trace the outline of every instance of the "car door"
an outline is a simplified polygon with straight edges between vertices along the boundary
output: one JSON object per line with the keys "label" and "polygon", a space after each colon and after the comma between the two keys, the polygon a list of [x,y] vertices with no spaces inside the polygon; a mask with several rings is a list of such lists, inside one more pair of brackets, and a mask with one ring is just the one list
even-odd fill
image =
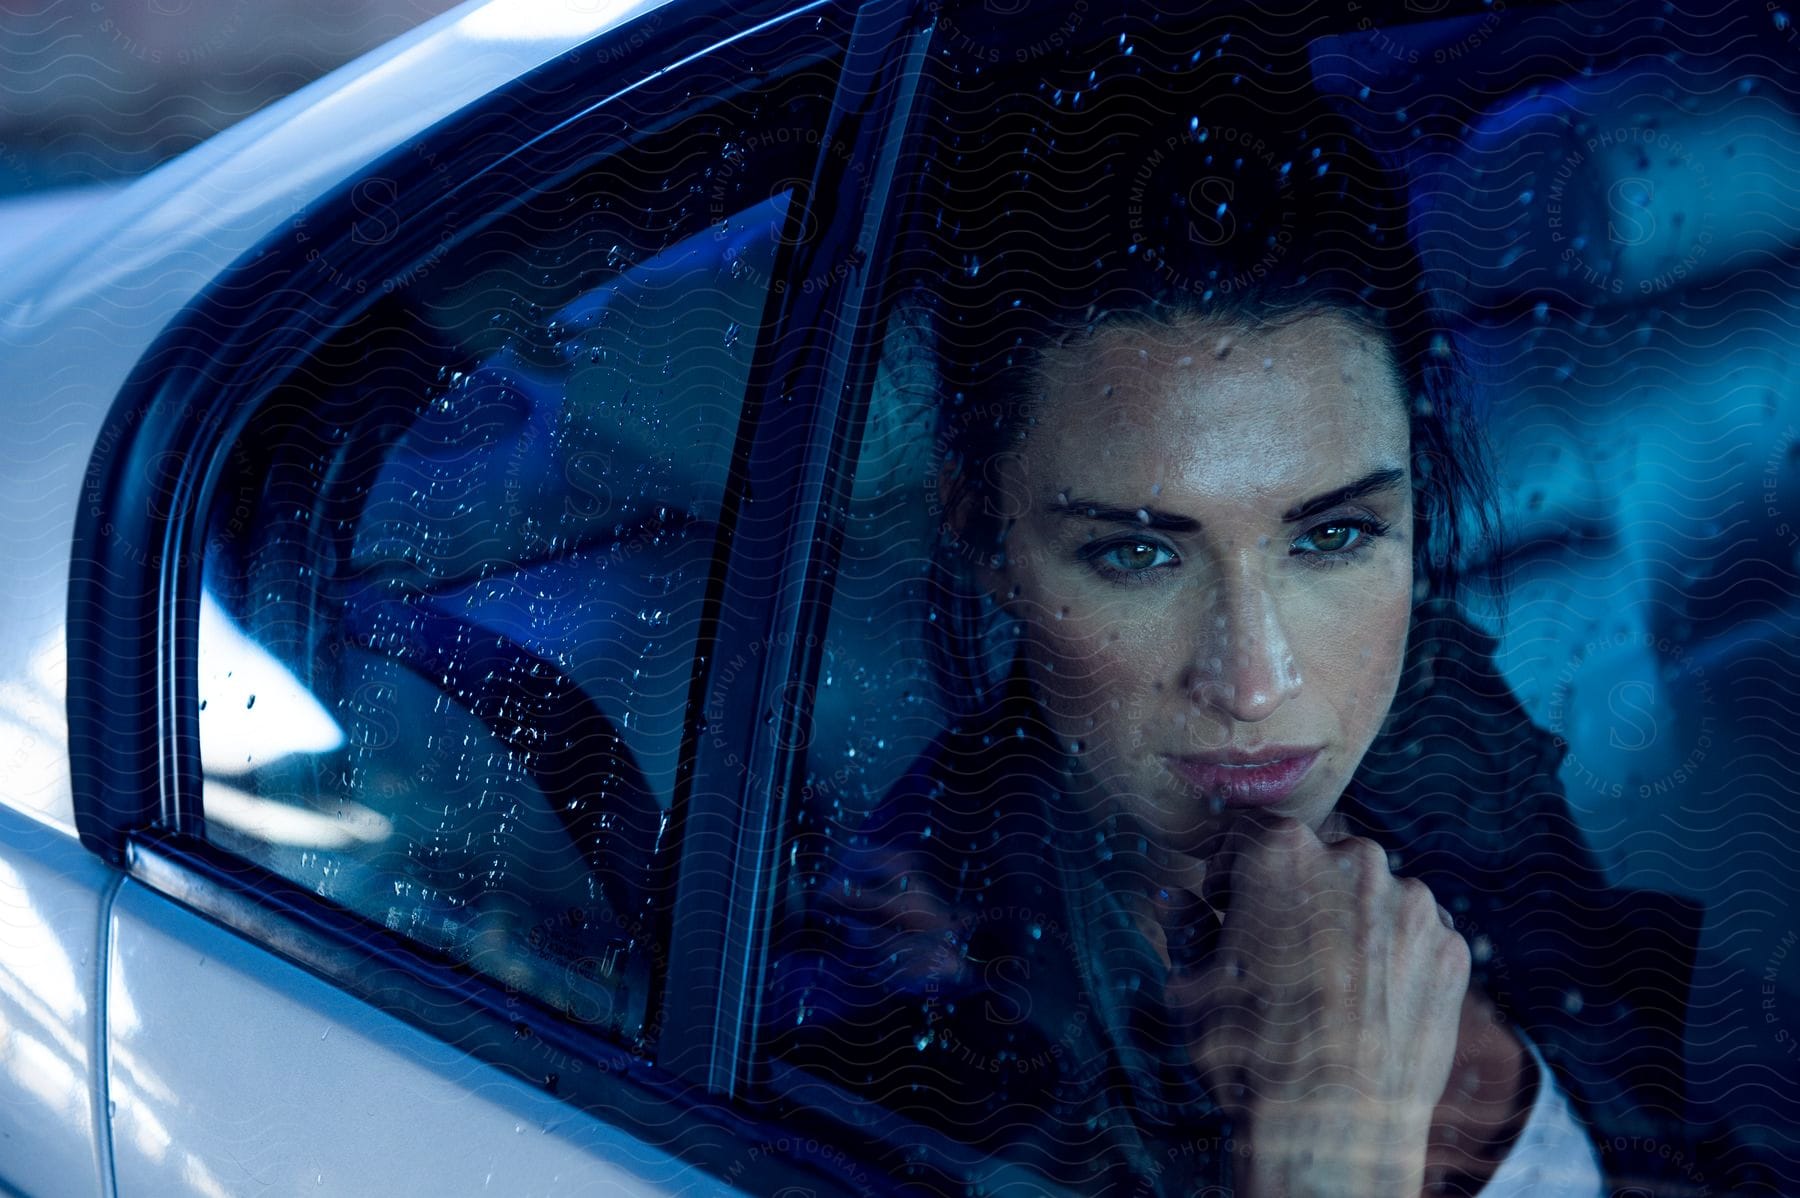
{"label": "car door", "polygon": [[[776,654],[820,498],[819,476],[849,361],[838,328],[853,326],[918,45],[903,5],[693,8],[624,27],[439,125],[296,219],[209,287],[139,364],[98,441],[78,522],[70,598],[70,746],[81,841],[127,872],[105,922],[104,1138],[118,1193],[705,1191],[846,1188],[833,1158],[785,1140],[732,1104],[734,1003],[742,1001],[743,841],[768,823],[766,780],[785,670]],[[605,65],[629,51],[670,64],[641,84],[608,96]]]}

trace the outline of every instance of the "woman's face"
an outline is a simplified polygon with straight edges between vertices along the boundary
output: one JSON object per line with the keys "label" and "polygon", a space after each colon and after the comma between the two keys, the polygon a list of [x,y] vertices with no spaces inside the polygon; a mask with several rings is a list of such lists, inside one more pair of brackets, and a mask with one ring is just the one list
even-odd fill
{"label": "woman's face", "polygon": [[[1326,311],[1259,334],[1205,327],[1191,320],[1155,327],[1118,326],[1046,353],[1035,424],[1018,450],[997,462],[998,503],[1016,518],[1005,539],[1005,565],[987,576],[997,595],[1025,625],[1028,655],[1056,736],[1076,754],[1107,799],[1165,849],[1196,855],[1235,812],[1254,805],[1320,827],[1376,735],[1396,692],[1409,624],[1412,587],[1412,501],[1407,412],[1383,338],[1343,315]],[[1284,755],[1286,765],[1259,771],[1254,764]],[[1235,754],[1251,764],[1207,760]]]}

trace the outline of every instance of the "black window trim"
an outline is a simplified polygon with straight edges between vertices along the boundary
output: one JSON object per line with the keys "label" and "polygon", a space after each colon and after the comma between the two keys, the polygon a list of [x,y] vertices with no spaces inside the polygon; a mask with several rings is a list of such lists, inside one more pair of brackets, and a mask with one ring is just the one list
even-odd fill
{"label": "black window trim", "polygon": [[[86,846],[113,864],[123,864],[128,835],[152,825],[179,827],[195,813],[157,729],[173,726],[180,754],[192,753],[194,721],[165,671],[165,648],[193,635],[193,627],[160,625],[180,567],[196,565],[195,496],[217,484],[218,453],[251,417],[248,391],[288,372],[367,300],[346,308],[334,293],[338,278],[384,279],[386,265],[414,262],[432,249],[433,231],[462,220],[456,210],[501,163],[568,156],[559,140],[586,123],[592,161],[651,135],[673,115],[665,108],[634,124],[606,106],[680,75],[674,66],[657,68],[596,102],[582,76],[589,57],[604,61],[623,44],[650,61],[688,63],[707,53],[742,48],[760,33],[810,11],[843,10],[855,0],[756,0],[740,6],[719,0],[666,35],[628,43],[669,9],[653,11],[455,114],[361,171],[227,269],[179,313],[134,367],[108,414],[88,463],[74,533],[68,606],[71,766],[77,831]],[[316,230],[350,228],[355,182],[377,173],[407,184],[449,171],[452,162],[472,169],[383,244],[371,248],[345,236],[315,247]],[[161,478],[144,467],[166,455],[187,460],[174,479]],[[498,201],[455,234],[468,234],[502,213]],[[520,145],[520,126],[543,130]],[[194,606],[175,605],[192,621]]]}
{"label": "black window trim", "polygon": [[[792,1148],[754,1152],[746,1172],[744,1145],[787,1143],[781,1130],[732,1108],[726,1095],[569,1025],[529,996],[513,993],[197,836],[197,718],[191,702],[198,618],[202,501],[219,479],[222,451],[250,418],[268,380],[287,371],[359,308],[318,298],[325,269],[296,266],[293,230],[283,228],[245,256],[189,304],[138,363],[112,408],[87,467],[73,548],[68,616],[70,757],[78,834],[85,846],[146,885],[427,1031],[735,1184],[858,1193],[824,1163]],[[644,138],[691,108],[731,93],[712,87],[686,104],[649,107],[641,124],[612,107],[678,89],[685,63],[728,54],[745,87],[761,87],[783,70],[804,23],[829,13],[855,21],[847,59],[840,42],[837,104],[877,122],[892,96],[888,68],[900,51],[870,34],[891,36],[906,16],[905,0],[878,0],[859,16],[853,0],[754,0],[746,4],[678,3],[614,30],[440,123],[365,171],[428,178],[438,155],[481,163],[425,212],[480,195],[479,183],[498,164],[568,159],[567,137],[578,139],[580,162],[591,163]],[[819,372],[808,348],[838,302],[832,289],[794,289],[773,310],[787,335],[763,353],[749,383],[735,466],[776,466],[751,406],[781,377],[783,402],[769,407],[794,419],[806,378]],[[435,221],[423,212],[374,254],[343,239],[329,257],[339,271],[378,280],[429,253]],[[605,61],[621,47],[657,68],[594,102],[588,61]],[[349,229],[351,181],[308,213],[311,230]],[[808,523],[790,522],[788,561],[804,565]],[[168,452],[186,460],[173,480],[142,469]],[[860,211],[832,215],[813,245],[839,245],[838,228]],[[665,1017],[662,1035],[675,1042],[706,1040]],[[490,206],[456,232],[465,236],[504,211]],[[799,278],[810,263],[777,262],[775,279]],[[687,1003],[679,1016],[711,1020],[710,1013]],[[696,665],[693,692],[702,690],[704,656]],[[544,131],[519,145],[520,125]],[[446,1020],[446,994],[463,1017]],[[492,155],[497,137],[516,144]]]}
{"label": "black window trim", "polygon": [[[703,838],[720,846],[720,860],[684,851],[681,862],[711,884],[677,887],[671,942],[683,946],[669,966],[662,1008],[671,1025],[711,1031],[667,1064],[691,1081],[725,1095],[737,1095],[754,1070],[754,1043],[775,856],[771,839],[782,828],[784,790],[774,783],[790,769],[794,729],[811,714],[790,684],[812,654],[804,639],[804,593],[814,585],[820,528],[828,526],[846,428],[860,416],[876,344],[866,330],[876,299],[869,280],[880,277],[892,233],[889,206],[902,139],[910,126],[930,30],[919,26],[908,0],[879,0],[865,9],[851,44],[840,95],[822,142],[848,152],[822,154],[811,194],[847,198],[850,220],[840,215],[796,267],[794,278],[831,278],[831,285],[788,290],[784,326],[819,331],[791,341],[772,369],[764,397],[780,396],[746,463],[746,492],[753,497],[785,494],[784,502],[742,513],[718,602],[707,602],[713,644],[757,644],[757,669],[742,671],[725,690],[708,696],[699,670],[689,702],[690,719],[700,722],[709,708],[748,710],[763,717],[739,722],[719,752],[685,758],[692,771],[674,830],[684,847]],[[794,441],[809,446],[798,473],[776,448]],[[770,561],[780,562],[776,583],[768,582]]]}

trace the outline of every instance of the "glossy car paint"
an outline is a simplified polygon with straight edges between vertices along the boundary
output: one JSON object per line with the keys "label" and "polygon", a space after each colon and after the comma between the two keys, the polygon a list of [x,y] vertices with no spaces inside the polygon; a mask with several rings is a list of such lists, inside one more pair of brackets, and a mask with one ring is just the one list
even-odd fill
{"label": "glossy car paint", "polygon": [[[403,1022],[385,1016],[326,982],[128,880],[111,908],[113,942],[108,983],[113,1125],[119,1194],[229,1195],[248,1193],[479,1195],[527,1196],[576,1193],[722,1195],[738,1192],[703,1171],[639,1141]],[[257,1064],[252,1070],[220,1070],[219,1058]]]}
{"label": "glossy car paint", "polygon": [[110,1174],[102,1140],[96,1136],[105,1106],[100,1080],[102,919],[120,876],[80,846],[71,835],[11,809],[0,806],[0,978],[0,1182],[25,1195],[108,1194]]}

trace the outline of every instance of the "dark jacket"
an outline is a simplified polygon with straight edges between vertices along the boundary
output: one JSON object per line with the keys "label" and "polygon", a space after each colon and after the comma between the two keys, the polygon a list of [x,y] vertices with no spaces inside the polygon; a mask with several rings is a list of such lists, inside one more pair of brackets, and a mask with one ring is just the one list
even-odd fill
{"label": "dark jacket", "polygon": [[1494,666],[1495,641],[1452,605],[1424,608],[1415,624],[1406,680],[1388,727],[1366,757],[1339,807],[1356,830],[1389,848],[1396,872],[1425,880],[1472,944],[1474,982],[1538,1045],[1575,1112],[1591,1131],[1611,1193],[1693,1194],[1729,1192],[1697,1144],[1685,1093],[1684,1018],[1704,912],[1698,904],[1675,895],[1609,886],[1571,813],[1557,774],[1567,746],[1533,724]]}
{"label": "dark jacket", "polygon": [[[1107,834],[1057,815],[1057,751],[1043,740],[1023,695],[982,721],[946,735],[884,799],[858,834],[817,863],[828,890],[872,885],[896,851],[906,858],[912,885],[930,890],[953,912],[948,931],[902,934],[832,914],[794,923],[775,970],[776,1052],[902,1113],[1037,1169],[1081,1194],[1229,1194],[1229,1168],[1220,1158],[1231,1133],[1187,1068],[1159,1004],[1160,972],[1147,947],[1076,860],[1104,872]],[[1703,911],[1682,897],[1608,886],[1570,813],[1556,774],[1565,747],[1531,722],[1494,667],[1495,642],[1453,605],[1432,602],[1418,609],[1400,691],[1383,730],[1338,806],[1355,830],[1390,849],[1397,873],[1424,879],[1472,943],[1475,982],[1539,1047],[1597,1147],[1611,1195],[1776,1194],[1773,1177],[1727,1141],[1714,1115],[1691,1109],[1684,1080],[1683,1025]]]}

